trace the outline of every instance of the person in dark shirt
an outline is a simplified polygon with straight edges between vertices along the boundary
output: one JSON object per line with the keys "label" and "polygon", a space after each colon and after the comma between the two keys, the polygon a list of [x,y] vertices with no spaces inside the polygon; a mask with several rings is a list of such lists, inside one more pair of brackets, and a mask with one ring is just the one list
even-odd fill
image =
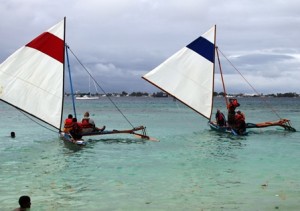
{"label": "person in dark shirt", "polygon": [[78,140],[82,138],[81,131],[82,133],[81,128],[81,123],[79,123],[77,122],[77,118],[73,118],[72,121],[73,122],[72,129],[70,131],[71,136],[76,140]]}
{"label": "person in dark shirt", "polygon": [[226,120],[224,114],[218,109],[217,108],[217,112],[215,116],[217,124],[217,125],[222,126],[226,126]]}

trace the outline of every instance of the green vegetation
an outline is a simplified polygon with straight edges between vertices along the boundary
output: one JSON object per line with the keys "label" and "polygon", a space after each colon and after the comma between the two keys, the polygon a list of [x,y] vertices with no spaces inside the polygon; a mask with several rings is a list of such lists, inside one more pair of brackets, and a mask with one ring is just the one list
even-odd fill
{"label": "green vegetation", "polygon": [[[254,94],[245,94],[241,93],[237,94],[227,94],[227,96],[240,97],[299,97],[300,95],[294,92],[287,92],[289,93],[285,93],[269,94],[258,94],[260,95]],[[224,96],[224,92],[214,92],[213,96],[214,95],[216,97],[222,97]]]}
{"label": "green vegetation", "polygon": [[[128,96],[139,97],[169,97],[167,96],[169,95],[164,92],[158,92],[150,94],[146,92],[139,92],[141,91],[136,92],[128,93],[124,91],[120,92],[122,93],[108,93],[104,94],[98,93],[92,94],[92,96],[111,96],[124,97]],[[245,94],[241,93],[237,94],[227,94],[227,96],[238,97],[299,97],[300,95],[294,92],[287,92],[289,93],[285,93],[267,94],[259,94],[261,95],[253,94]],[[222,97],[224,96],[224,92],[214,92],[213,96],[216,97]],[[89,95],[89,93],[77,93],[74,95],[78,96]],[[65,93],[65,95],[69,96],[71,94],[69,93]]]}

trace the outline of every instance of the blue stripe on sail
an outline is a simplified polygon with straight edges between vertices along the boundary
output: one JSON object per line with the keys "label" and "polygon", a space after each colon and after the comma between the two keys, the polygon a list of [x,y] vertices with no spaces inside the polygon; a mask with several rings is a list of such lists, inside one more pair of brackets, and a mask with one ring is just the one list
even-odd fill
{"label": "blue stripe on sail", "polygon": [[199,38],[195,40],[186,47],[194,51],[211,62],[214,63],[214,44],[209,41],[206,39],[202,37],[199,37]]}

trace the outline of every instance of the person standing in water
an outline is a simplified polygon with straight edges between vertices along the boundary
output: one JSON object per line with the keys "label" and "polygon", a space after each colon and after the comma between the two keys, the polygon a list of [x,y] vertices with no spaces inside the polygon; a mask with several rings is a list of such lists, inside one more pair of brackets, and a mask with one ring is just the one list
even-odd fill
{"label": "person standing in water", "polygon": [[19,203],[20,207],[13,210],[16,211],[24,211],[29,210],[29,209],[31,206],[31,200],[29,196],[21,196],[19,199]]}

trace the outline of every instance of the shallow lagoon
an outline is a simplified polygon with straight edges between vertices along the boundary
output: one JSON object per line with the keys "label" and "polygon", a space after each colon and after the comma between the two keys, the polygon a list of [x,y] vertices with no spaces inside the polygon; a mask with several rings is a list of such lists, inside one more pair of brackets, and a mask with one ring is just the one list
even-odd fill
{"label": "shallow lagoon", "polygon": [[[252,210],[298,210],[300,193],[300,161],[300,132],[290,133],[277,128],[252,129],[247,137],[235,137],[225,134],[220,134],[210,130],[207,125],[207,120],[170,98],[122,98],[112,98],[134,126],[145,125],[149,135],[158,138],[160,142],[144,141],[129,135],[117,135],[98,137],[93,137],[85,148],[63,143],[55,132],[50,131],[38,125],[18,111],[1,102],[0,107],[1,118],[0,129],[1,144],[0,149],[1,158],[0,169],[0,202],[2,210],[11,210],[18,206],[17,202],[20,195],[30,195],[32,202],[32,210]],[[107,99],[103,98],[98,101],[77,101],[79,120],[85,110],[89,110],[96,123],[106,125],[107,129],[126,129],[130,127]],[[267,99],[280,116],[291,119],[294,127],[300,131],[300,98],[271,98]],[[278,119],[255,98],[240,98],[241,108],[249,122],[256,122]],[[70,100],[66,99],[65,116],[71,111]],[[222,108],[223,99],[216,99],[215,107]],[[16,139],[9,138],[10,131],[16,131]]]}

